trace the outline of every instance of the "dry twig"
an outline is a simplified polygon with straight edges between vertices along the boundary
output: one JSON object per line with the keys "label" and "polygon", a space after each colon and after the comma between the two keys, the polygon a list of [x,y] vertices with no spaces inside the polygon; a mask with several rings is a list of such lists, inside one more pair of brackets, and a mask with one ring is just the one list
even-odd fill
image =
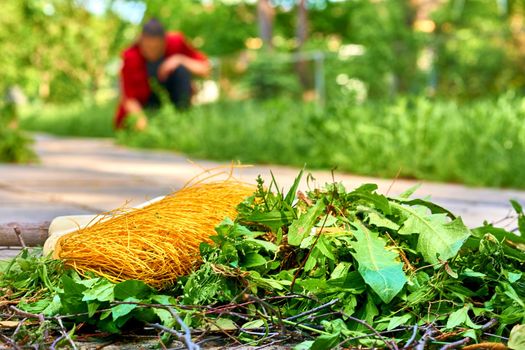
{"label": "dry twig", "polygon": [[27,246],[22,236],[22,234],[20,228],[17,226],[16,225],[13,229],[20,243],[20,244],[24,249],[28,247]]}

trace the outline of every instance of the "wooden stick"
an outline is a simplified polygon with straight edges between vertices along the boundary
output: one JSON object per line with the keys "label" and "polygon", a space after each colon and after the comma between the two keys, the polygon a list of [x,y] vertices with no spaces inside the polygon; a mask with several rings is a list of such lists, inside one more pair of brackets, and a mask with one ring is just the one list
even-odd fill
{"label": "wooden stick", "polygon": [[15,228],[14,226],[14,231],[17,236],[18,239],[20,244],[23,248],[27,248],[27,245],[26,245],[20,229],[17,225]]}
{"label": "wooden stick", "polygon": [[17,247],[25,245],[29,247],[41,245],[44,243],[48,236],[48,229],[50,222],[46,221],[47,222],[35,223],[17,223],[13,222],[9,223],[0,223],[0,246]]}

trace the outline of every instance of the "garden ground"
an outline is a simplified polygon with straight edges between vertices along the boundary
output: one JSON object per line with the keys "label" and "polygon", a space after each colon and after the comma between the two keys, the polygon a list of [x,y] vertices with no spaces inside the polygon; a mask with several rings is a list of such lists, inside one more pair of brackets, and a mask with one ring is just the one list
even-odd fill
{"label": "garden ground", "polygon": [[[167,152],[134,150],[115,145],[111,139],[63,138],[39,134],[36,138],[35,148],[41,163],[32,165],[0,165],[0,237],[12,234],[8,225],[15,223],[24,226],[43,227],[56,216],[103,212],[121,206],[125,203],[136,204],[179,188],[189,179],[207,169],[230,164],[205,161],[190,162],[184,155]],[[381,192],[396,195],[417,184],[422,184],[415,195],[422,197],[431,196],[433,201],[462,216],[467,226],[474,227],[482,224],[483,220],[496,221],[508,215],[511,210],[509,199],[515,199],[525,203],[525,191],[505,190],[486,188],[471,188],[454,184],[442,184],[418,181],[370,178],[335,172],[335,180],[343,182],[348,189],[364,183],[377,183]],[[281,187],[288,188],[300,169],[290,167],[261,165],[237,170],[237,176],[244,181],[254,182],[259,173],[267,180],[271,177],[270,168]],[[332,181],[331,171],[314,171],[313,174],[319,185]],[[16,254],[16,250],[0,250],[0,259]]]}

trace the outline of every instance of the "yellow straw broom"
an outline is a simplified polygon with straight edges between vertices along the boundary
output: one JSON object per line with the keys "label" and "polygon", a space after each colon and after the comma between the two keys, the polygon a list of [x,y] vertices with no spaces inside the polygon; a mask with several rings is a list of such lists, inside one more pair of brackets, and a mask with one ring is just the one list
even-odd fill
{"label": "yellow straw broom", "polygon": [[191,272],[200,261],[199,246],[201,242],[210,242],[209,237],[215,233],[214,228],[226,217],[235,218],[237,205],[244,199],[254,193],[254,187],[231,179],[206,183],[200,182],[186,187],[142,208],[137,209],[117,210],[108,214],[112,216],[102,216],[92,225],[64,235],[57,239],[52,256],[62,260],[82,275],[92,272],[115,282],[132,279],[141,280],[154,287],[160,288],[172,285],[177,278]]}

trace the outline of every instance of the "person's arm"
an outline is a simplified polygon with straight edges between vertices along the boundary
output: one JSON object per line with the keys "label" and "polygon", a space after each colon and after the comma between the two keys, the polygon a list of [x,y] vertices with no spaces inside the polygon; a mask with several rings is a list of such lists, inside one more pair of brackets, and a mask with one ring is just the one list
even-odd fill
{"label": "person's arm", "polygon": [[169,57],[163,62],[159,68],[158,73],[159,79],[162,81],[166,80],[170,73],[176,69],[181,65],[188,69],[192,74],[200,76],[205,76],[209,74],[211,70],[210,64],[208,60],[204,60],[196,59],[180,54],[176,54]]}
{"label": "person's arm", "polygon": [[133,98],[126,98],[124,101],[124,107],[127,113],[131,115],[135,115],[139,117],[138,118],[135,125],[135,129],[139,131],[143,130],[147,127],[148,121],[143,109],[139,101]]}
{"label": "person's arm", "polygon": [[167,79],[170,73],[181,65],[182,65],[194,75],[201,76],[207,76],[211,71],[211,66],[208,59],[205,54],[196,49],[187,41],[182,33],[178,33],[168,37],[175,41],[178,45],[177,53],[168,57],[159,69],[159,78],[161,81]]}
{"label": "person's arm", "polygon": [[137,63],[133,56],[129,55],[123,55],[123,65],[121,71],[121,90],[123,95],[122,98],[122,105],[127,115],[133,115],[137,117],[134,127],[136,130],[141,131],[147,128],[148,120],[140,102],[137,97],[138,96],[137,85],[134,75],[137,69]]}

